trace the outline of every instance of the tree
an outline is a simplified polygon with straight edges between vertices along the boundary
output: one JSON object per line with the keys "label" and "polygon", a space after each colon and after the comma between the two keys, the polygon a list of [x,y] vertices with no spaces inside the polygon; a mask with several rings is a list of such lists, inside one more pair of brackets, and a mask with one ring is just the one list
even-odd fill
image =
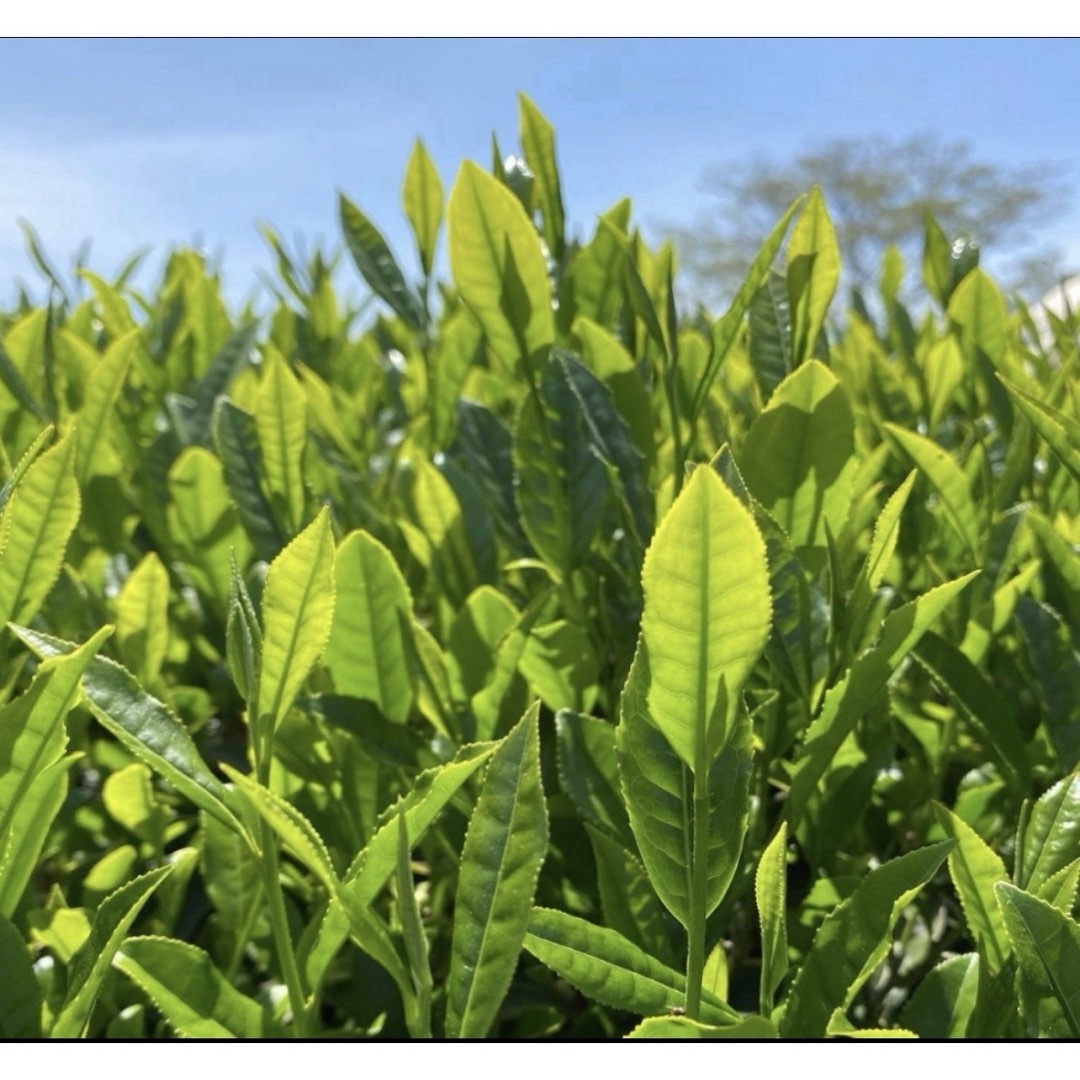
{"label": "tree", "polygon": [[1033,230],[1060,216],[1068,204],[1069,187],[1061,180],[1061,169],[1045,162],[1011,169],[974,160],[969,145],[920,134],[900,141],[881,137],[833,140],[810,148],[789,164],[763,158],[714,167],[703,178],[703,189],[714,198],[711,207],[690,227],[675,230],[686,267],[704,299],[724,301],[737,286],[762,240],[792,200],[816,184],[822,188],[842,252],[847,286],[864,288],[874,282],[884,249],[891,244],[915,258],[920,250],[924,211],[928,210],[949,236],[965,235],[984,248],[1012,256],[1014,264],[1003,271],[1034,298],[1062,277],[1061,252],[1036,246]]}

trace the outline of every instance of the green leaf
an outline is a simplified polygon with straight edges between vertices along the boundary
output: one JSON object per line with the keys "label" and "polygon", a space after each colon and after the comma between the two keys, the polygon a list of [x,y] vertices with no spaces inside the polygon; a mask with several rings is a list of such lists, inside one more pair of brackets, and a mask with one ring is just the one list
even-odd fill
{"label": "green leaf", "polygon": [[834,1010],[847,1008],[860,988],[888,950],[890,931],[901,910],[933,875],[955,844],[950,840],[913,851],[889,861],[869,873],[850,896],[839,904],[824,920],[788,994],[781,1029],[782,1036],[792,1038],[818,1038],[824,1036]]}
{"label": "green leaf", "polygon": [[768,637],[771,613],[765,545],[752,517],[712,469],[698,467],[658,527],[645,558],[642,574],[645,599],[641,636],[649,667],[645,704],[652,721],[689,769],[704,776],[731,729],[743,686]]}
{"label": "green leaf", "polygon": [[790,304],[784,275],[771,269],[766,275],[749,308],[747,347],[749,363],[757,379],[763,401],[767,401],[780,383],[792,372],[792,334]]}
{"label": "green leaf", "polygon": [[1053,876],[1080,856],[1080,771],[1057,782],[1038,799],[1032,808],[1018,846],[1014,876],[1015,884],[1036,894]]}
{"label": "green leaf", "polygon": [[590,825],[585,824],[596,862],[598,891],[605,926],[617,932],[650,955],[669,964],[680,963],[679,949],[672,937],[673,926],[653,888],[643,865],[622,843]]}
{"label": "green leaf", "polygon": [[256,691],[262,654],[262,634],[250,595],[235,559],[230,558],[230,585],[229,608],[226,631],[226,658],[230,673],[238,690],[246,702],[251,702]]}
{"label": "green leaf", "polygon": [[882,581],[892,559],[899,536],[901,517],[916,478],[917,473],[913,470],[887,501],[874,526],[869,553],[862,564],[847,607],[847,617],[854,641],[861,641],[864,620],[868,614],[875,594]]}
{"label": "green leaf", "polygon": [[[187,731],[166,706],[145,692],[127,669],[110,660],[95,656],[81,679],[86,702],[97,719],[132,753],[147,764],[193,803],[238,832],[244,831],[227,806],[227,790],[205,764]],[[76,650],[76,645],[37,631],[12,625],[11,629],[24,644],[42,658],[65,655]]]}
{"label": "green leaf", "polygon": [[1030,1038],[1080,1039],[1080,926],[1049,904],[1006,882],[1001,882],[994,887],[1003,912],[1006,927],[1015,947],[1019,963],[1020,1004]]}
{"label": "green leaf", "polygon": [[27,385],[20,371],[0,343],[0,380],[8,390],[17,403],[40,420],[45,421],[47,417],[45,409],[37,400]]}
{"label": "green leaf", "polygon": [[780,827],[761,855],[755,877],[755,893],[761,930],[762,953],[760,993],[760,1010],[765,1017],[771,1014],[776,992],[788,969],[786,918],[786,904],[787,822],[781,822]]}
{"label": "green leaf", "polygon": [[1000,972],[1009,954],[1010,946],[1001,912],[992,890],[997,882],[1007,880],[1006,869],[1001,859],[968,824],[939,803],[933,802],[936,817],[946,835],[958,842],[948,858],[949,870],[963,909],[969,931],[992,972]]}
{"label": "green leaf", "polygon": [[260,739],[270,737],[284,718],[314,665],[322,653],[329,637],[335,602],[334,567],[334,543],[328,510],[324,508],[312,523],[287,546],[269,567],[262,596],[263,646],[256,705],[253,710]]}
{"label": "green leaf", "polygon": [[76,416],[76,429],[75,472],[79,484],[85,486],[91,477],[101,473],[97,465],[105,459],[103,443],[109,443],[108,427],[114,406],[126,379],[137,347],[141,340],[141,331],[133,330],[111,344],[87,381],[82,407]]}
{"label": "green leaf", "polygon": [[433,267],[436,245],[443,214],[443,190],[437,169],[422,142],[417,138],[407,166],[403,191],[403,205],[414,234],[424,276],[430,276]]}
{"label": "green leaf", "polygon": [[609,482],[602,461],[594,451],[588,417],[563,365],[553,361],[546,366],[539,394],[529,394],[523,401],[514,432],[515,497],[523,528],[534,547],[560,580],[566,581],[588,552],[606,503]]}
{"label": "green leaf", "polygon": [[30,951],[20,932],[6,917],[0,916],[0,969],[5,973],[0,983],[0,1040],[37,1039],[41,1037],[42,993],[34,973]]}
{"label": "green leaf", "polygon": [[352,532],[338,547],[333,570],[337,591],[333,621],[324,659],[337,693],[369,700],[392,722],[405,723],[413,703],[413,680],[407,636],[411,633],[412,599],[408,586],[390,551],[364,531]]}
{"label": "green leaf", "polygon": [[615,470],[627,512],[637,531],[638,542],[643,543],[651,536],[653,529],[652,498],[646,482],[644,458],[635,445],[627,422],[617,410],[614,395],[600,379],[570,355],[558,351],[555,358],[579,403],[589,442],[597,456]]}
{"label": "green leaf", "polygon": [[965,276],[956,287],[948,302],[949,322],[958,329],[961,345],[971,365],[983,356],[997,367],[1005,355],[1007,315],[1004,300],[998,288],[983,270],[976,268]]}
{"label": "green leaf", "polygon": [[426,322],[421,302],[407,284],[399,266],[381,234],[372,223],[344,194],[339,193],[339,215],[346,243],[359,272],[371,288],[414,331],[423,331]]}
{"label": "green leaf", "polygon": [[203,812],[201,816],[202,838],[200,853],[200,873],[209,899],[219,917],[218,924],[224,938],[219,956],[223,955],[226,972],[232,975],[239,965],[249,940],[253,936],[265,905],[261,868],[250,846],[238,832],[222,824],[218,819]]}
{"label": "green leaf", "polygon": [[25,891],[38,868],[41,854],[52,833],[52,826],[67,798],[71,765],[81,755],[71,754],[38,773],[25,792],[11,821],[7,851],[0,849],[0,915],[10,918],[18,908]]}
{"label": "green leaf", "polygon": [[49,658],[40,667],[27,691],[0,709],[0,878],[4,875],[12,850],[22,840],[13,833],[13,827],[34,783],[43,772],[62,758],[67,741],[65,718],[79,697],[80,679],[97,652],[112,632],[107,626],[69,656]]}
{"label": "green leaf", "polygon": [[520,202],[506,187],[473,162],[464,162],[450,196],[448,212],[451,267],[460,295],[481,324],[491,348],[512,369],[518,361],[529,363],[533,357],[544,352],[553,341],[554,329],[550,285],[539,239]]}
{"label": "green leaf", "polygon": [[149,552],[139,563],[125,582],[117,601],[116,634],[118,648],[132,671],[143,684],[150,685],[157,681],[167,653],[169,632],[168,621],[169,580],[168,571],[154,552]]}
{"label": "green leaf", "polygon": [[282,1032],[259,1004],[232,986],[204,951],[186,942],[162,937],[133,937],[126,940],[112,963],[144,991],[172,1029],[183,1038],[215,1039],[226,1038],[281,1038]]}
{"label": "green leaf", "polygon": [[744,709],[736,717],[709,766],[692,774],[654,722],[646,700],[651,678],[648,649],[642,644],[639,648],[622,694],[616,741],[621,785],[634,836],[653,885],[666,907],[688,929],[697,911],[699,922],[720,904],[736,870],[745,836],[749,810],[749,786],[751,767],[751,725]]}
{"label": "green leaf", "polygon": [[1080,857],[1054,874],[1041,885],[1035,894],[1066,914],[1071,915],[1076,903],[1078,886],[1080,886]]}
{"label": "green leaf", "polygon": [[491,757],[481,794],[471,818],[464,845],[455,907],[451,965],[447,983],[446,1035],[452,1038],[478,1038],[486,1036],[497,1014],[512,977],[528,925],[536,883],[547,848],[548,825],[539,767],[539,703],[533,705]]}
{"label": "green leaf", "polygon": [[307,400],[300,383],[278,351],[270,347],[264,360],[254,416],[263,467],[271,502],[276,507],[278,519],[284,521],[290,535],[295,535],[302,522],[305,500],[302,466],[308,434]]}
{"label": "green leaf", "polygon": [[324,841],[304,815],[284,799],[248,776],[222,762],[221,768],[243,794],[254,809],[286,846],[315,877],[332,897],[337,893],[339,882]]}
{"label": "green leaf", "polygon": [[87,269],[80,269],[79,274],[91,287],[100,310],[101,320],[110,339],[117,340],[136,328],[129,306],[119,288],[115,288],[98,275]]}
{"label": "green leaf", "polygon": [[770,269],[775,259],[792,218],[802,201],[800,197],[789,207],[763,244],[755,258],[729,309],[714,325],[712,331],[712,347],[708,362],[694,391],[690,412],[691,423],[695,422],[700,414],[716,376],[742,329],[744,317],[760,291],[767,285]]}
{"label": "green leaf", "polygon": [[75,437],[69,433],[29,467],[0,517],[0,536],[6,539],[0,558],[0,623],[9,621],[28,622],[38,613],[61,570],[69,538],[79,519],[81,499],[74,468]]}
{"label": "green leaf", "polygon": [[555,155],[555,135],[553,127],[536,106],[524,93],[519,93],[520,137],[525,159],[534,176],[535,194],[543,225],[543,233],[548,249],[557,263],[562,263],[564,252],[564,212],[558,170]]}
{"label": "green leaf", "polygon": [[464,746],[450,762],[421,773],[415,780],[405,796],[387,810],[381,825],[366,846],[358,855],[344,879],[343,888],[360,907],[371,904],[395,872],[397,857],[397,840],[398,818],[404,814],[408,827],[408,840],[410,847],[415,847],[441,811],[502,743],[489,743]]}
{"label": "green leaf", "polygon": [[482,340],[482,329],[468,310],[463,308],[456,312],[440,327],[428,389],[428,397],[433,446],[437,448],[447,447],[452,441],[460,403],[463,386],[470,370],[475,363]]}
{"label": "green leaf", "polygon": [[924,209],[924,239],[922,261],[922,276],[927,289],[944,310],[947,306],[954,287],[951,247],[948,237],[934,219],[928,209]]}
{"label": "green leaf", "polygon": [[50,441],[54,433],[54,429],[50,424],[38,434],[27,449],[22,455],[0,490],[0,513],[5,509],[12,495],[29,468],[37,459],[44,446]]}
{"label": "green leaf", "polygon": [[1053,609],[1027,595],[1018,600],[1015,612],[1015,620],[1035,675],[1034,684],[1044,716],[1045,728],[1064,771],[1070,771],[1080,765],[1080,653],[1076,648],[1075,628],[1069,628]]}
{"label": "green leaf", "polygon": [[165,511],[170,535],[193,583],[203,595],[218,601],[220,611],[224,611],[231,592],[231,561],[245,567],[252,557],[252,546],[231,501],[221,461],[204,447],[187,447],[174,461],[168,472],[167,484],[169,503]]}
{"label": "green leaf", "polygon": [[151,779],[151,770],[140,762],[134,762],[110,774],[102,786],[102,801],[111,818],[141,840],[149,844],[156,853],[160,853],[164,846],[167,811],[155,800]]}
{"label": "green leaf", "polygon": [[981,537],[983,531],[967,479],[960,467],[950,454],[928,438],[890,423],[885,423],[884,427],[929,479],[940,497],[946,518],[961,540],[974,563],[979,561],[982,548]]}
{"label": "green leaf", "polygon": [[663,1040],[684,1039],[709,1040],[717,1039],[758,1040],[779,1038],[776,1029],[770,1021],[760,1016],[749,1016],[724,1026],[712,1026],[681,1016],[659,1016],[646,1019],[628,1034],[628,1039],[659,1039]]}
{"label": "green leaf", "polygon": [[595,234],[591,242],[577,252],[572,260],[565,279],[570,283],[571,305],[574,316],[587,318],[602,328],[608,328],[613,324],[623,297],[624,265],[626,254],[618,239],[628,231],[631,206],[629,199],[622,199],[606,213],[599,217]]}
{"label": "green leaf", "polygon": [[742,473],[751,492],[787,534],[799,555],[805,559],[808,549],[819,549],[815,556],[818,567],[823,561],[826,524],[838,535],[847,517],[857,460],[854,447],[854,420],[847,393],[830,370],[818,361],[808,361],[780,384],[747,433],[740,462]]}
{"label": "green leaf", "polygon": [[188,418],[194,443],[206,446],[211,445],[214,409],[218,398],[225,394],[232,380],[251,363],[252,352],[255,347],[259,328],[258,322],[249,322],[230,336],[210,362],[206,370],[190,392],[194,407]]}
{"label": "green leaf", "polygon": [[69,969],[67,994],[50,1033],[53,1038],[77,1038],[84,1034],[94,1004],[101,989],[102,984],[117,951],[146,901],[173,868],[171,864],[166,864],[132,880],[105,899],[96,911],[89,937],[72,958]]}
{"label": "green leaf", "polygon": [[403,933],[410,970],[419,1005],[420,1029],[411,1032],[416,1038],[431,1038],[430,1014],[433,980],[429,958],[429,949],[416,892],[410,861],[410,849],[408,841],[408,828],[403,814],[398,819],[398,855],[395,879],[397,898],[397,909]]}
{"label": "green leaf", "polygon": [[785,817],[793,826],[798,823],[807,803],[840,747],[851,732],[859,718],[866,713],[899,665],[951,601],[979,572],[974,572],[934,588],[890,614],[885,620],[880,641],[858,657],[842,678],[828,690],[820,712],[808,730],[793,774],[791,786],[785,806]]}
{"label": "green leaf", "polygon": [[979,956],[974,952],[949,958],[935,967],[922,979],[900,1014],[901,1023],[924,1039],[964,1038],[975,1006],[979,980]]}
{"label": "green leaf", "polygon": [[227,398],[221,398],[215,410],[213,426],[215,445],[223,467],[226,486],[240,519],[260,558],[271,560],[287,542],[287,535],[262,487],[263,466],[255,418]]}
{"label": "green leaf", "polygon": [[[533,910],[524,943],[527,951],[588,997],[602,1004],[644,1016],[682,1007],[686,991],[686,977],[652,957],[614,930],[592,924],[583,919],[559,911],[538,907]],[[702,1015],[707,1023],[734,1023],[739,1014],[711,995],[703,994]]]}
{"label": "green leaf", "polygon": [[840,253],[835,231],[826,209],[820,188],[814,186],[794,227],[787,247],[787,282],[792,315],[793,347],[793,364],[796,368],[813,357],[824,325],[825,316],[839,281],[840,271]]}
{"label": "green leaf", "polygon": [[632,836],[624,803],[619,790],[618,769],[615,745],[616,728],[609,722],[561,709],[555,716],[559,783],[564,793],[569,797],[582,820],[621,839],[625,846],[632,846]]}
{"label": "green leaf", "polygon": [[1031,395],[998,374],[998,378],[1005,387],[1016,404],[1076,480],[1080,481],[1080,422]]}
{"label": "green leaf", "polygon": [[[608,223],[607,219],[601,218],[601,225],[608,225],[624,254],[624,266],[627,296],[634,314],[644,323],[648,337],[656,347],[667,364],[670,360],[674,343],[668,340],[659,313],[639,268],[637,253],[643,249],[636,235],[633,243]],[[646,252],[643,257],[649,258]]]}
{"label": "green leaf", "polygon": [[1019,792],[1028,791],[1029,763],[1027,749],[1016,718],[1008,705],[964,654],[933,631],[928,631],[914,648],[912,654],[970,720],[982,739],[987,750],[992,753],[1004,773]]}

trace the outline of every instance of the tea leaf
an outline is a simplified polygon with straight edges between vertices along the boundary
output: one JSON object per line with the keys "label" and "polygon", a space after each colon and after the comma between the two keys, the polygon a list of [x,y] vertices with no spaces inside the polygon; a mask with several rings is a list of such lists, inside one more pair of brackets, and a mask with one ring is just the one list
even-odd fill
{"label": "tea leaf", "polygon": [[659,527],[647,552],[642,572],[645,601],[641,635],[649,670],[645,701],[650,719],[692,771],[704,776],[731,729],[742,687],[768,636],[771,612],[764,542],[751,516],[712,470],[698,467]]}
{"label": "tea leaf", "polygon": [[994,886],[1003,914],[1006,927],[1015,947],[1020,966],[1019,985],[1021,1007],[1030,1038],[1080,1038],[1080,926],[1049,904],[1004,881]]}
{"label": "tea leaf", "polygon": [[526,161],[534,176],[536,196],[543,225],[543,234],[548,248],[557,263],[561,263],[564,255],[564,212],[558,171],[555,155],[555,134],[552,126],[532,101],[523,93],[519,93],[520,137]]}
{"label": "tea leaf", "polygon": [[808,730],[793,776],[790,792],[785,807],[785,816],[792,825],[798,822],[806,804],[835,754],[854,726],[884,688],[898,665],[952,600],[976,575],[977,571],[935,588],[893,612],[886,618],[879,643],[859,656],[842,678],[827,692],[821,711]]}
{"label": "tea leaf", "polygon": [[372,701],[386,718],[397,723],[405,723],[413,702],[412,671],[405,636],[411,631],[412,601],[408,586],[390,552],[369,534],[360,531],[349,534],[339,547],[333,564],[337,593],[332,626],[324,658],[337,693]]}
{"label": "tea leaf", "polygon": [[87,381],[84,399],[76,419],[75,473],[79,484],[85,486],[93,475],[99,474],[99,465],[104,459],[102,442],[108,442],[108,425],[117,399],[127,377],[135,351],[141,342],[140,331],[132,330],[111,344]]}
{"label": "tea leaf", "polygon": [[785,532],[805,562],[807,549],[817,549],[813,569],[820,565],[824,551],[826,522],[838,534],[850,507],[856,460],[854,456],[854,423],[848,395],[834,375],[821,363],[812,359],[798,368],[778,386],[746,435],[740,466],[749,490]]}
{"label": "tea leaf", "polygon": [[792,315],[793,345],[793,365],[796,369],[815,354],[827,310],[839,282],[840,268],[839,248],[834,228],[827,212],[820,188],[815,185],[795,224],[787,248],[787,282]]}
{"label": "tea leaf", "polygon": [[761,1016],[750,1016],[720,1027],[708,1025],[683,1016],[649,1017],[626,1036],[631,1039],[702,1039],[706,1040],[721,1039],[755,1040],[779,1038],[776,1028],[770,1021]]}
{"label": "tea leaf", "polygon": [[973,562],[979,562],[981,547],[979,538],[982,531],[966,477],[958,464],[947,452],[931,440],[914,432],[905,430],[894,424],[885,423],[885,428],[930,480],[939,494],[946,518],[962,541]]}
{"label": "tea leaf", "polygon": [[0,536],[7,538],[0,556],[0,622],[28,622],[36,615],[60,573],[69,539],[79,519],[81,503],[79,487],[75,474],[75,437],[70,432],[29,467],[0,517]]}
{"label": "tea leaf", "polygon": [[68,990],[51,1032],[51,1038],[76,1038],[84,1034],[92,1009],[113,959],[132,924],[151,895],[174,868],[168,863],[132,880],[105,899],[95,914],[89,937],[72,958],[69,967]]}
{"label": "tea leaf", "polygon": [[787,822],[781,822],[779,829],[762,854],[755,876],[755,892],[761,929],[762,955],[760,994],[760,1010],[765,1017],[771,1014],[776,991],[788,970],[787,937],[785,917],[787,888]]}
{"label": "tea leaf", "polygon": [[466,835],[454,917],[453,950],[447,986],[446,1034],[451,1038],[474,1038],[486,1036],[508,988],[528,926],[538,874],[546,852],[548,825],[539,768],[539,704],[534,704],[491,757],[482,790]]}
{"label": "tea leaf", "polygon": [[417,138],[407,166],[403,192],[403,205],[415,237],[423,273],[430,276],[433,267],[437,238],[443,215],[443,191],[438,172],[423,143]]}
{"label": "tea leaf", "polygon": [[1034,894],[1058,872],[1080,857],[1080,771],[1059,781],[1041,795],[1032,808],[1026,826],[1018,842],[1014,875],[1014,883]]}
{"label": "tea leaf", "polygon": [[69,656],[49,658],[41,665],[27,691],[0,709],[0,877],[6,870],[6,864],[16,840],[12,827],[34,783],[43,772],[61,759],[67,742],[65,719],[70,709],[79,699],[81,677],[112,631],[106,626]]}
{"label": "tea leaf", "polygon": [[483,328],[493,352],[512,369],[517,362],[528,363],[552,343],[554,332],[550,285],[538,237],[519,201],[505,186],[473,162],[464,162],[450,196],[448,211],[450,258],[454,279],[462,297]]}
{"label": "tea leaf", "polygon": [[[685,976],[654,959],[614,930],[592,924],[583,919],[557,911],[539,907],[533,910],[524,943],[526,949],[565,980],[595,1001],[644,1016],[682,1007],[685,999],[686,983]],[[725,1004],[704,994],[701,1014],[707,1023],[735,1022],[739,1016]]]}
{"label": "tea leaf", "polygon": [[272,560],[286,543],[287,535],[262,487],[263,466],[255,418],[227,398],[221,398],[215,408],[213,427],[215,445],[223,467],[226,486],[241,522],[260,558]]}
{"label": "tea leaf", "polygon": [[949,855],[948,863],[951,876],[961,902],[968,927],[980,951],[994,973],[1001,970],[1011,950],[1001,912],[992,889],[997,882],[1007,880],[1006,869],[1001,859],[968,824],[937,802],[933,806],[935,814],[947,836],[956,840],[958,844]]}
{"label": "tea leaf", "polygon": [[269,349],[264,360],[254,416],[264,472],[272,504],[276,500],[280,516],[285,522],[290,535],[295,535],[302,522],[305,500],[302,466],[308,431],[306,398],[299,381],[276,349]]}
{"label": "tea leaf", "polygon": [[186,942],[162,937],[132,937],[125,940],[112,963],[143,990],[166,1021],[181,1037],[207,1039],[230,1038],[281,1038],[282,1032],[257,1002],[246,996],[229,983],[204,951]]}
{"label": "tea leaf", "polygon": [[169,580],[167,570],[155,553],[150,551],[138,564],[126,581],[117,601],[116,636],[120,652],[137,678],[145,685],[152,685],[158,679],[167,653],[169,628],[168,621]]}
{"label": "tea leaf", "polygon": [[[196,805],[239,832],[242,828],[227,805],[227,790],[205,764],[188,733],[166,706],[142,690],[129,671],[112,661],[96,656],[89,665],[81,681],[87,704],[97,719],[137,757],[148,765]],[[24,644],[42,658],[65,655],[77,649],[73,644],[40,632],[12,625],[11,629]]]}
{"label": "tea leaf", "polygon": [[0,1039],[36,1039],[41,1037],[41,1021],[42,993],[34,973],[31,955],[22,935],[6,917],[0,916],[0,968],[4,973],[4,979],[0,983]]}
{"label": "tea leaf", "polygon": [[952,957],[937,965],[923,978],[900,1014],[902,1023],[924,1039],[964,1038],[975,1006],[979,979],[979,957],[975,952]]}
{"label": "tea leaf", "polygon": [[262,658],[255,706],[253,710],[260,738],[269,738],[284,718],[327,643],[335,602],[334,565],[334,544],[328,511],[324,508],[314,521],[287,546],[269,567],[262,597],[263,634]]}
{"label": "tea leaf", "polygon": [[950,840],[913,851],[889,861],[868,874],[850,897],[840,903],[824,920],[788,994],[781,1029],[783,1037],[814,1038],[824,1036],[834,1009],[846,1009],[889,947],[889,932],[900,911],[933,875],[955,845]]}
{"label": "tea leaf", "polygon": [[399,267],[383,237],[367,217],[343,194],[339,194],[339,213],[341,225],[349,251],[358,270],[368,284],[379,297],[414,330],[422,330],[425,323],[422,305],[407,284]]}

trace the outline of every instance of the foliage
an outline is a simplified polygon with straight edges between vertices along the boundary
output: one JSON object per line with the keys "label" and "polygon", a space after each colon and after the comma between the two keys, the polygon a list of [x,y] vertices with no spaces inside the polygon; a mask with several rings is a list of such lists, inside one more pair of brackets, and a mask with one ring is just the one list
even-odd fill
{"label": "foliage", "polygon": [[[322,255],[298,267],[272,236],[279,297],[268,319],[230,311],[200,257],[177,250],[153,296],[87,273],[93,296],[0,315],[0,604],[4,609],[0,747],[0,1033],[4,1036],[675,1038],[1076,1036],[1077,886],[1080,875],[1080,408],[1076,320],[1059,322],[1044,346],[1022,305],[1009,309],[993,281],[928,227],[922,272],[930,307],[916,324],[890,270],[883,321],[852,312],[838,333],[830,316],[841,260],[827,201],[814,189],[773,228],[727,313],[679,318],[672,249],[648,250],[621,201],[585,241],[567,235],[552,126],[522,98],[523,165],[465,163],[449,192],[419,144],[405,172],[404,208],[417,240],[417,278],[349,197],[340,202],[344,242],[378,306],[366,324],[338,303]],[[433,280],[445,222],[453,280]]]}

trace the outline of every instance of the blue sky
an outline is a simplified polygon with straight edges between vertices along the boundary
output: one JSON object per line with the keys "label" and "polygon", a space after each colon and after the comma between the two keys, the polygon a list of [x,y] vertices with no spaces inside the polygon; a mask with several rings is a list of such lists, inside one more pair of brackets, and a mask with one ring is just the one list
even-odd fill
{"label": "blue sky", "polygon": [[449,188],[463,157],[489,163],[493,129],[506,153],[517,148],[517,91],[527,92],[555,125],[570,228],[590,232],[595,215],[628,194],[647,235],[658,240],[664,222],[687,223],[708,203],[698,184],[708,165],[763,154],[782,159],[826,137],[928,133],[969,141],[977,157],[1007,167],[1047,160],[1059,163],[1074,192],[1072,210],[1045,238],[1060,245],[1080,269],[1080,147],[1075,116],[1080,94],[1080,44],[1075,40],[656,40],[652,39],[364,40],[9,40],[0,41],[5,90],[0,97],[0,300],[8,302],[16,275],[36,284],[15,219],[32,222],[55,262],[65,267],[84,238],[93,239],[90,266],[110,276],[136,248],[153,245],[148,267],[156,272],[170,244],[196,242],[225,253],[222,265],[230,296],[243,297],[271,260],[254,224],[266,220],[284,237],[336,242],[335,193],[341,188],[378,224],[410,271],[415,266],[400,204],[401,176],[415,137],[422,137]]}

